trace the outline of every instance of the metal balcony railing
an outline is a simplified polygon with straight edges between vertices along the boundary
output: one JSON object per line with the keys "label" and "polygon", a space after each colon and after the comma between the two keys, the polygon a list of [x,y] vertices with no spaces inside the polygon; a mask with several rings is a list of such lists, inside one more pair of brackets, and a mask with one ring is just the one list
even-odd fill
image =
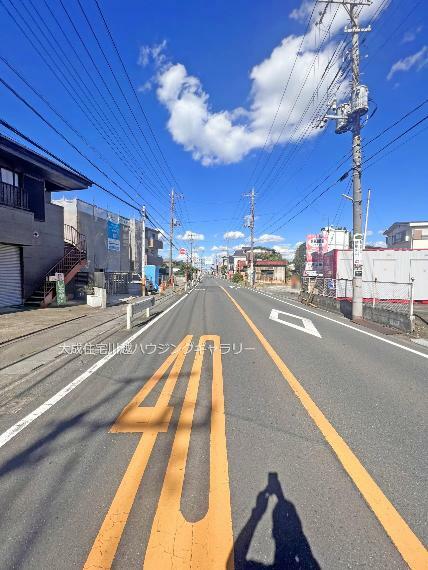
{"label": "metal balcony railing", "polygon": [[68,224],[64,224],[64,242],[73,246],[81,252],[86,253],[87,249],[86,248],[86,236],[78,231],[75,227]]}
{"label": "metal balcony railing", "polygon": [[28,210],[28,193],[24,189],[4,182],[0,182],[0,205],[4,205],[10,207],[19,209]]}

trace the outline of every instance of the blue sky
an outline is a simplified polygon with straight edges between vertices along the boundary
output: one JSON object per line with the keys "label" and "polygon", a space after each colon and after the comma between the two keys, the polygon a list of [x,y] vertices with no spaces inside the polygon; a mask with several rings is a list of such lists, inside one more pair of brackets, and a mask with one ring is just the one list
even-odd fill
{"label": "blue sky", "polygon": [[[0,76],[15,88],[80,149],[141,203],[124,178],[144,196],[149,213],[166,228],[168,215],[168,189],[173,183],[185,198],[179,202],[177,234],[183,237],[190,231],[200,236],[195,245],[205,257],[246,242],[248,230],[243,227],[243,216],[248,213],[248,199],[241,196],[256,186],[256,236],[263,245],[275,246],[287,257],[292,256],[296,243],[329,223],[351,227],[351,204],[341,198],[348,181],[336,185],[290,222],[286,222],[349,168],[349,161],[335,171],[337,165],[350,149],[350,134],[335,135],[333,123],[323,130],[309,125],[324,112],[324,101],[336,95],[344,101],[349,93],[349,81],[335,82],[327,94],[326,89],[344,61],[339,49],[346,17],[343,8],[327,10],[319,27],[312,18],[307,36],[301,40],[314,4],[311,0],[215,1],[104,1],[100,5],[175,181],[166,171],[111,45],[94,0],[82,2],[87,16],[151,146],[150,151],[90,31],[77,0],[64,4],[106,83],[103,84],[58,0],[1,1],[24,27],[29,23],[35,43],[40,37],[53,68],[66,79],[72,94],[79,96],[95,116],[108,119],[101,125],[114,140],[117,151],[102,138],[1,5],[3,29],[1,55],[37,89],[89,143],[90,149],[0,60]],[[375,19],[362,47],[362,82],[370,86],[371,115],[363,131],[363,139],[369,140],[425,100],[428,75],[428,9],[424,1],[374,0],[372,7],[362,10],[362,23]],[[373,189],[369,226],[373,244],[383,239],[380,232],[396,220],[428,218],[426,158],[428,137],[426,121],[387,150],[363,173],[364,190]],[[0,85],[0,116],[83,172],[130,200],[9,92]],[[366,158],[427,114],[427,104],[363,149]],[[95,188],[75,195],[130,217],[132,210]],[[64,28],[65,36],[57,29],[52,13]],[[334,174],[323,184],[317,186],[332,170]],[[306,201],[301,199],[316,186]],[[123,116],[134,133],[128,132]],[[314,16],[324,8],[319,3]],[[177,237],[177,246],[187,243]],[[66,41],[69,37],[76,53]]]}

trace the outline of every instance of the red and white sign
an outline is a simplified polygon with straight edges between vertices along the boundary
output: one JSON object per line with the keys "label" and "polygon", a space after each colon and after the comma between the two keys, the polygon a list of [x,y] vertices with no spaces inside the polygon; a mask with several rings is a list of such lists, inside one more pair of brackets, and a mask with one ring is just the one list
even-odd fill
{"label": "red and white sign", "polygon": [[179,253],[181,255],[185,255],[187,252],[185,248],[180,248]]}
{"label": "red and white sign", "polygon": [[328,237],[324,232],[319,234],[309,234],[306,239],[306,255],[305,274],[311,276],[323,273],[323,256],[328,250]]}

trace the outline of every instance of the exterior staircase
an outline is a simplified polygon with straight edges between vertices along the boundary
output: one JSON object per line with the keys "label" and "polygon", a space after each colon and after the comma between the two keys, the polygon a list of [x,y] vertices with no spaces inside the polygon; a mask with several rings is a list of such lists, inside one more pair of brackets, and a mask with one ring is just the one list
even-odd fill
{"label": "exterior staircase", "polygon": [[48,279],[58,273],[64,273],[64,284],[68,284],[86,264],[87,260],[86,236],[80,233],[72,226],[64,224],[64,255],[46,274],[42,282],[36,291],[25,301],[25,305],[31,307],[40,307],[45,308],[55,299],[56,293],[56,282]]}

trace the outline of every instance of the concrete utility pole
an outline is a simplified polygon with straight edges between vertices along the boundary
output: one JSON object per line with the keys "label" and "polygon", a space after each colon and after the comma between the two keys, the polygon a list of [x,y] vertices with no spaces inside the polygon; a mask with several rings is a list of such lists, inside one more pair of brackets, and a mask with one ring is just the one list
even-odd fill
{"label": "concrete utility pole", "polygon": [[175,227],[180,225],[179,221],[175,219],[175,201],[183,197],[182,195],[175,193],[174,188],[172,188],[170,195],[170,228],[169,243],[170,247],[169,256],[169,278],[170,284],[174,285],[173,273],[172,268],[173,249],[173,245],[174,227]]}
{"label": "concrete utility pole", "polygon": [[189,239],[190,243],[190,271],[191,279],[193,279],[193,233],[190,233]]}
{"label": "concrete utility pole", "polygon": [[170,247],[169,258],[169,278],[170,284],[173,284],[172,259],[173,255],[172,247],[173,249],[173,237],[175,222],[174,218],[175,198],[174,193],[174,189],[172,189],[170,195],[170,236],[169,243]]}
{"label": "concrete utility pole", "polygon": [[145,257],[146,243],[146,234],[145,230],[146,226],[146,210],[145,206],[142,206],[141,211],[141,225],[142,237],[141,241],[142,245],[141,261],[142,265],[141,272],[142,296],[145,296],[146,291],[146,287],[145,282],[146,281],[145,274],[145,269],[146,261]]}
{"label": "concrete utility pole", "polygon": [[361,116],[368,112],[368,90],[366,86],[360,84],[360,66],[359,33],[371,31],[371,27],[359,28],[359,13],[358,8],[371,5],[371,0],[318,0],[330,4],[339,4],[344,7],[350,17],[350,26],[345,28],[345,32],[352,34],[352,92],[350,102],[342,104],[337,107],[335,101],[331,107],[338,114],[326,116],[322,124],[325,124],[325,119],[336,119],[336,133],[340,134],[348,131],[352,131],[353,177],[353,194],[352,198],[353,208],[353,280],[352,319],[360,319],[363,315],[363,295],[362,286],[363,264],[362,206],[362,188],[361,181],[362,171]]}
{"label": "concrete utility pole", "polygon": [[254,233],[255,211],[255,192],[254,187],[249,194],[243,195],[250,198],[250,214],[247,221],[246,226],[250,228],[250,262],[251,266],[250,275],[250,282],[253,287],[255,283],[254,253]]}

